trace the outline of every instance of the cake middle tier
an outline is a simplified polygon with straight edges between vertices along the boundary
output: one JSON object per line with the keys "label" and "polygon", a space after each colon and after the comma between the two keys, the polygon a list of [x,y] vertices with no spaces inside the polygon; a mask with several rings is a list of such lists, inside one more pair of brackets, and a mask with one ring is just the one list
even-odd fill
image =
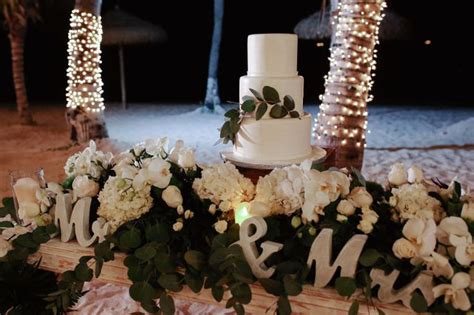
{"label": "cake middle tier", "polygon": [[[240,79],[240,91],[239,95],[241,104],[243,101],[243,97],[247,95],[253,96],[249,89],[251,88],[262,94],[263,86],[269,86],[275,88],[279,95],[282,102],[285,95],[290,95],[293,99],[295,103],[295,110],[299,112],[300,116],[304,116],[303,104],[304,84],[304,80],[302,76],[284,77],[249,76],[242,76]],[[272,119],[269,115],[270,110],[267,110],[266,114],[261,119]],[[254,112],[251,117],[255,117]]]}
{"label": "cake middle tier", "polygon": [[312,119],[311,114],[307,113],[300,118],[278,119],[269,119],[256,121],[254,118],[246,118],[242,121],[239,132],[237,134],[233,150],[236,155],[249,160],[265,162],[266,161],[285,161],[309,157],[312,151],[311,142],[311,133]]}

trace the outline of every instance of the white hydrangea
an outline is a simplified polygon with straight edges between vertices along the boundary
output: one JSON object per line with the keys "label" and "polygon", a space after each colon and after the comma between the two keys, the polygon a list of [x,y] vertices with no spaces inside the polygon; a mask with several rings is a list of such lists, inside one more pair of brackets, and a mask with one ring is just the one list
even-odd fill
{"label": "white hydrangea", "polygon": [[194,180],[193,189],[201,199],[208,199],[215,204],[220,205],[223,201],[228,202],[231,209],[235,209],[242,201],[251,201],[255,193],[255,187],[250,179],[246,178],[237,170],[235,166],[229,163],[211,165],[211,166],[202,170],[202,177]]}
{"label": "white hydrangea", "polygon": [[283,214],[290,215],[302,207],[304,199],[304,171],[299,167],[295,165],[280,169],[274,169],[269,175],[260,178],[256,187],[256,192],[255,201],[266,204],[270,210],[270,215]]}
{"label": "white hydrangea", "polygon": [[395,208],[394,219],[404,221],[416,217],[428,219],[434,219],[437,223],[443,218],[445,214],[440,202],[436,199],[428,195],[428,191],[423,184],[405,184],[397,188],[391,188],[392,195],[389,200],[390,205]]}
{"label": "white hydrangea", "polygon": [[111,228],[111,232],[114,232],[118,227],[127,222],[138,218],[149,211],[153,204],[153,200],[150,194],[151,186],[146,184],[141,190],[135,190],[132,184],[132,180],[113,176],[108,179],[99,195],[100,206],[97,213],[109,222]]}
{"label": "white hydrangea", "polygon": [[88,147],[81,152],[76,153],[69,157],[64,168],[65,172],[68,177],[73,177],[83,175],[88,175],[95,179],[99,179],[103,173],[109,166],[111,163],[113,156],[111,152],[105,153],[97,150],[95,142],[91,140]]}

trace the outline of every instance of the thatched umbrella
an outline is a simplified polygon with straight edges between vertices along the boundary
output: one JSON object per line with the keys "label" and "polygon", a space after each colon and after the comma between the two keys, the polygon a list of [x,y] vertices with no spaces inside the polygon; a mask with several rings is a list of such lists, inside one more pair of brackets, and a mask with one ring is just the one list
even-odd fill
{"label": "thatched umbrella", "polygon": [[130,45],[143,44],[161,42],[167,40],[167,34],[161,27],[150,23],[132,15],[116,7],[115,9],[108,12],[103,16],[103,36],[102,45],[117,45],[119,49],[120,72],[121,80],[122,103],[125,110],[127,107],[126,98],[125,77],[124,60],[123,45]]}
{"label": "thatched umbrella", "polygon": [[[331,14],[329,9],[325,9],[321,17],[321,11],[318,11],[300,21],[294,28],[294,32],[302,39],[320,40],[330,38],[332,34],[331,24],[330,22]],[[379,38],[383,40],[395,40],[410,39],[412,31],[411,23],[405,18],[390,10],[386,10],[384,19],[382,21],[380,28]]]}

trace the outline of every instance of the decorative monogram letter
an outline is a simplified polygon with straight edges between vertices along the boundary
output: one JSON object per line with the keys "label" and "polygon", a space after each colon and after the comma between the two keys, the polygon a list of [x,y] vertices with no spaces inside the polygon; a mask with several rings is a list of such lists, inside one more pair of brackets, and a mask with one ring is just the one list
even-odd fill
{"label": "decorative monogram letter", "polygon": [[272,254],[283,249],[283,244],[269,241],[266,241],[261,244],[262,252],[260,255],[255,242],[266,234],[267,230],[267,226],[265,220],[260,217],[252,217],[245,220],[240,227],[240,235],[239,233],[240,240],[234,244],[240,245],[247,261],[255,277],[260,278],[270,278],[276,269],[273,267],[267,267],[264,262]]}
{"label": "decorative monogram letter", "polygon": [[316,267],[314,287],[320,288],[325,287],[331,280],[338,267],[341,267],[341,276],[354,278],[358,260],[367,239],[367,235],[355,235],[347,242],[332,265],[331,266],[332,254],[332,239],[333,229],[323,229],[314,241],[311,247],[307,262],[307,265],[311,268],[314,260]]}
{"label": "decorative monogram letter", "polygon": [[372,269],[370,276],[372,280],[372,287],[380,285],[378,292],[378,299],[383,303],[394,303],[401,300],[404,305],[410,308],[410,302],[412,294],[415,290],[419,289],[427,301],[428,306],[432,304],[435,299],[433,293],[433,276],[422,272],[410,283],[404,287],[397,290],[393,289],[393,286],[399,274],[398,270],[392,271],[389,275],[385,275],[384,271],[380,269]]}
{"label": "decorative monogram letter", "polygon": [[89,228],[89,219],[91,202],[91,198],[82,198],[77,201],[73,210],[72,205],[71,197],[68,193],[64,195],[58,195],[56,199],[55,214],[55,224],[58,228],[60,232],[62,242],[67,242],[71,240],[76,236],[77,241],[80,246],[85,247],[91,246],[96,240],[100,241],[104,240],[105,236],[108,232],[109,226],[104,219],[100,218],[92,223],[92,228],[93,236],[90,235]]}

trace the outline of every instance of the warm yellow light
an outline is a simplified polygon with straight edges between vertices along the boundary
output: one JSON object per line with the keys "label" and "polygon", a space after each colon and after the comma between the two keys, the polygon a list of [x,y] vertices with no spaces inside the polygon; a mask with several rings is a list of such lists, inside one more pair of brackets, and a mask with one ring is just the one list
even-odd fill
{"label": "warm yellow light", "polygon": [[428,39],[424,41],[424,44],[427,45],[431,45],[432,41],[429,39]]}
{"label": "warm yellow light", "polygon": [[240,225],[247,219],[251,217],[251,215],[249,211],[250,205],[248,202],[244,202],[240,204],[239,205],[235,210],[234,217],[235,215],[235,223],[239,224]]}
{"label": "warm yellow light", "polygon": [[316,45],[318,47],[324,47],[324,42],[317,42]]}

